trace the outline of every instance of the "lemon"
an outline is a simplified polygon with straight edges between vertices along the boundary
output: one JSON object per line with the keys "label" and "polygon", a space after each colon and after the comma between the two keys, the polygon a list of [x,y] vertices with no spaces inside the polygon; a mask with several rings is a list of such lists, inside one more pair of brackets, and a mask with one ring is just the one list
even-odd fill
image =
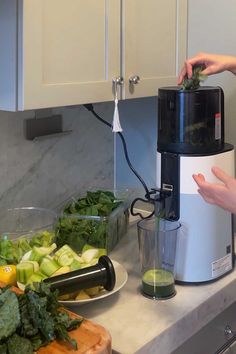
{"label": "lemon", "polygon": [[9,285],[15,285],[16,283],[16,266],[14,265],[2,265],[4,266],[0,266],[0,280],[6,284]]}

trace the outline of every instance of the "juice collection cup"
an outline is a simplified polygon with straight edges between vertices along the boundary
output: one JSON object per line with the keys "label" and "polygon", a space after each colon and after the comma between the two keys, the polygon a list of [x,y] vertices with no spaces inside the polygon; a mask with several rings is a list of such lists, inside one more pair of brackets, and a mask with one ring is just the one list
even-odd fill
{"label": "juice collection cup", "polygon": [[174,265],[175,261],[177,236],[181,225],[180,222],[170,221],[156,217],[149,218],[139,221],[137,226],[138,230],[139,253],[140,257],[142,283],[141,290],[144,295],[154,299],[166,299],[175,295]]}

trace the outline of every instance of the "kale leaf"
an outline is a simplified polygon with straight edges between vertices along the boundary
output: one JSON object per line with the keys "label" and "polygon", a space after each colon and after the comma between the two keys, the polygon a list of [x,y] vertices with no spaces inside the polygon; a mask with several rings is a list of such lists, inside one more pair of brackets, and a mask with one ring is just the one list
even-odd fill
{"label": "kale leaf", "polygon": [[7,344],[8,354],[33,354],[33,347],[29,339],[22,337],[15,333],[7,340]]}
{"label": "kale leaf", "polygon": [[200,82],[206,80],[207,76],[200,73],[204,70],[205,67],[202,65],[197,65],[193,67],[193,73],[191,78],[188,78],[187,75],[185,77],[182,84],[182,89],[185,90],[195,90],[199,88],[200,86]]}
{"label": "kale leaf", "polygon": [[19,325],[20,325],[20,315],[18,303],[17,295],[13,292],[7,287],[1,290],[0,299],[0,340],[2,340],[8,337],[14,333]]}
{"label": "kale leaf", "polygon": [[[61,306],[58,301],[58,293],[50,291],[50,284],[40,283],[35,283],[35,292],[27,286],[24,294],[16,294],[7,287],[0,289],[0,354],[31,354],[39,348],[48,344],[56,338],[71,345],[73,349],[77,349],[77,342],[69,336],[68,331],[78,328],[84,319],[80,318],[71,318],[69,314],[61,309]],[[9,316],[10,312],[13,315]]]}

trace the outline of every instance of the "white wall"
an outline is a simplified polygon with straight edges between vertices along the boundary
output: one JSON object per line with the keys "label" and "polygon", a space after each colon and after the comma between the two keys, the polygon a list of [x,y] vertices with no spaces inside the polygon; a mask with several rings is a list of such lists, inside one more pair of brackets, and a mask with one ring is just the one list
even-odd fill
{"label": "white wall", "polygon": [[[84,194],[88,188],[111,188],[113,184],[113,166],[114,162],[113,155],[113,136],[111,130],[98,121],[82,106],[71,108],[61,108],[56,110],[56,114],[63,114],[63,130],[71,130],[71,134],[45,138],[35,141],[26,140],[24,136],[24,119],[34,117],[34,111],[28,111],[15,113],[0,111],[0,210],[10,207],[35,206],[55,208],[72,194]],[[113,106],[109,103],[93,105],[97,112],[110,122],[112,118]]]}

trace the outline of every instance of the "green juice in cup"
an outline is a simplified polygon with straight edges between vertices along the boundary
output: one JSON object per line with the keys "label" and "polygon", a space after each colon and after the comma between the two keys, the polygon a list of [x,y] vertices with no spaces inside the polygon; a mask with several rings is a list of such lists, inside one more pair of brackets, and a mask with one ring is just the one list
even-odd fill
{"label": "green juice in cup", "polygon": [[172,272],[162,269],[150,269],[144,273],[142,279],[142,290],[144,294],[150,297],[155,298],[167,298],[172,296],[175,295],[175,291],[174,278]]}

